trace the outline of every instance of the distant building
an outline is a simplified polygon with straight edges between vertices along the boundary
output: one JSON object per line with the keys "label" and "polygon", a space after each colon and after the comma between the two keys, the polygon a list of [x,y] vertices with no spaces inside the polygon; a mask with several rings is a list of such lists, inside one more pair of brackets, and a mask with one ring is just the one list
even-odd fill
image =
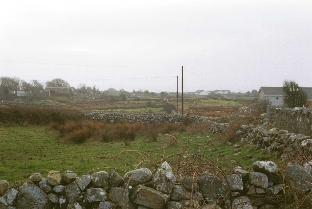
{"label": "distant building", "polygon": [[194,93],[199,96],[204,96],[219,95],[226,95],[231,94],[231,91],[229,90],[217,90],[209,91],[203,90],[199,90]]}
{"label": "distant building", "polygon": [[223,95],[229,94],[232,92],[229,90],[217,90],[213,91],[214,94],[218,94]]}
{"label": "distant building", "polygon": [[197,94],[200,96],[209,96],[211,93],[211,91],[206,91],[204,90],[200,92]]}
{"label": "distant building", "polygon": [[[284,100],[285,94],[282,87],[261,87],[259,93],[259,99],[262,100],[268,101],[272,106],[284,106]],[[312,87],[302,87],[302,89],[305,93],[307,96],[308,103],[310,107],[312,104]]]}
{"label": "distant building", "polygon": [[46,87],[45,91],[46,91],[47,96],[70,96],[72,93],[72,88],[70,87]]}

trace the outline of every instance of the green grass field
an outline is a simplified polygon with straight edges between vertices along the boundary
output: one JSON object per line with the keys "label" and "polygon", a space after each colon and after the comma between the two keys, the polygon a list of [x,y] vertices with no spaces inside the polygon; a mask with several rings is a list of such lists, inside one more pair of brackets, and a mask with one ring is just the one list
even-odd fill
{"label": "green grass field", "polygon": [[237,106],[241,106],[241,103],[239,101],[235,100],[231,100],[217,99],[197,99],[199,100],[195,100],[197,104],[197,105],[208,106],[226,106],[230,107]]}
{"label": "green grass field", "polygon": [[50,131],[47,127],[39,126],[0,126],[0,179],[4,179],[17,183],[22,181],[34,172],[40,172],[45,174],[50,170],[72,170],[80,174],[90,172],[96,170],[109,170],[114,168],[121,173],[123,173],[138,166],[146,166],[153,169],[153,166],[165,160],[172,162],[182,155],[195,154],[202,154],[205,159],[213,161],[219,165],[226,169],[231,169],[238,165],[248,168],[254,160],[269,159],[278,161],[274,157],[249,145],[243,145],[239,148],[226,144],[212,135],[204,135],[192,136],[181,134],[177,135],[177,144],[169,146],[165,136],[156,142],[152,142],[147,139],[140,138],[134,141],[128,146],[118,142],[111,143],[97,142],[89,142],[78,145],[62,143],[54,132]]}

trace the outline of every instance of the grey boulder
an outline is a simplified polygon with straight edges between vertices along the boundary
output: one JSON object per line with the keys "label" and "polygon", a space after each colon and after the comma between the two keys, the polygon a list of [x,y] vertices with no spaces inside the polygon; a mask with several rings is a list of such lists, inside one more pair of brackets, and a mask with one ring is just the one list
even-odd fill
{"label": "grey boulder", "polygon": [[172,192],[170,196],[171,200],[178,201],[184,200],[188,200],[191,199],[191,193],[188,191],[183,187],[179,185],[175,185]]}
{"label": "grey boulder", "polygon": [[92,185],[95,187],[100,187],[106,189],[104,190],[108,189],[109,185],[109,174],[105,171],[101,171],[94,173],[91,177],[92,181]]}
{"label": "grey boulder", "polygon": [[250,183],[255,186],[258,187],[265,189],[269,187],[268,186],[269,183],[267,175],[263,174],[264,173],[255,172],[251,172],[249,176]]}
{"label": "grey boulder", "polygon": [[200,176],[198,180],[199,188],[202,193],[204,197],[210,201],[214,201],[225,196],[226,191],[226,187],[223,182],[220,178],[215,176],[208,173],[203,174],[205,175]]}
{"label": "grey boulder", "polygon": [[125,181],[125,183],[130,185],[131,186],[137,186],[137,185],[146,183],[152,180],[152,172],[147,168],[142,168],[134,170],[133,170],[126,173],[124,177]]}
{"label": "grey boulder", "polygon": [[78,178],[77,178],[75,182],[76,182],[81,191],[84,191],[90,184],[92,179],[91,175],[84,175],[82,176]]}
{"label": "grey boulder", "polygon": [[77,174],[75,172],[67,170],[68,171],[65,171],[62,175],[62,180],[61,178],[62,183],[67,184],[69,184],[76,180]]}
{"label": "grey boulder", "polygon": [[81,195],[81,191],[76,183],[77,182],[73,182],[70,184],[65,186],[65,194],[69,203],[72,204],[74,204],[79,199]]}
{"label": "grey boulder", "polygon": [[261,172],[269,175],[270,174],[277,174],[278,170],[278,167],[274,162],[270,161],[257,161],[253,163],[253,170],[257,172]]}
{"label": "grey boulder", "polygon": [[249,198],[245,196],[240,196],[242,197],[239,197],[233,200],[232,205],[232,209],[253,209],[253,207]]}
{"label": "grey boulder", "polygon": [[242,176],[238,174],[231,174],[233,175],[228,175],[226,178],[228,185],[230,188],[230,190],[234,192],[239,191],[243,191],[244,187],[243,183]]}
{"label": "grey boulder", "polygon": [[168,196],[154,189],[144,186],[140,185],[136,187],[132,193],[131,192],[130,199],[136,204],[142,206],[153,209],[163,209],[166,205],[168,200]]}
{"label": "grey boulder", "polygon": [[105,191],[103,189],[99,188],[89,188],[91,189],[87,189],[86,194],[86,198],[87,202],[92,203],[105,201],[107,199],[107,195]]}
{"label": "grey boulder", "polygon": [[13,205],[13,203],[15,200],[18,194],[18,191],[16,189],[12,188],[10,189],[1,197],[0,198],[0,203],[2,203],[2,204],[7,206],[12,205]]}
{"label": "grey boulder", "polygon": [[171,193],[176,181],[176,178],[173,173],[172,169],[168,163],[166,162],[164,162],[156,172],[153,177],[153,180],[154,188],[159,191],[163,193],[167,194]]}
{"label": "grey boulder", "polygon": [[296,191],[304,194],[309,192],[312,191],[312,177],[304,167],[298,164],[290,164],[287,166],[286,173],[286,179],[290,184],[292,188],[296,190]]}
{"label": "grey boulder", "polygon": [[46,194],[38,187],[32,184],[25,184],[19,188],[19,194],[16,200],[16,208],[19,209],[24,209],[28,208],[37,209],[43,209],[47,208],[48,204],[48,198]]}
{"label": "grey boulder", "polygon": [[98,209],[113,209],[114,207],[114,205],[110,202],[106,201],[104,202],[100,202]]}

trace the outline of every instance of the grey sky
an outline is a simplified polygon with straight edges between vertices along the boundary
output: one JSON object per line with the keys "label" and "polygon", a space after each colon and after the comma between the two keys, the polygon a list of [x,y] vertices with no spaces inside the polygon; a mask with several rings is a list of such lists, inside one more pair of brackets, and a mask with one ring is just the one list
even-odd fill
{"label": "grey sky", "polygon": [[0,0],[0,76],[15,76],[26,80],[37,79],[43,81],[57,77],[64,78],[76,86],[81,83],[93,84],[100,88],[150,89],[155,91],[175,89],[175,77],[182,63],[185,67],[185,90],[208,89],[229,89],[237,91],[242,90],[258,89],[259,86],[280,85],[284,79],[294,79],[304,86],[312,86],[312,0],[138,0],[16,0]]}

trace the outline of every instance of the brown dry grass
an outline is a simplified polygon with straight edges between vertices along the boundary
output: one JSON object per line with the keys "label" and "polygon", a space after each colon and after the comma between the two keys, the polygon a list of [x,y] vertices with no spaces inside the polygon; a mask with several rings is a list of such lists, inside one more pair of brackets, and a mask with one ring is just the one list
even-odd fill
{"label": "brown dry grass", "polygon": [[[84,120],[78,120],[76,121],[67,121],[63,123],[53,123],[51,126],[52,129],[58,131],[63,142],[72,143],[82,143],[88,140],[94,140],[106,142],[119,141],[124,141],[126,144],[134,140],[137,136],[141,136],[147,138],[152,141],[157,141],[160,134],[161,135],[175,133],[179,132],[183,132],[191,134],[197,133],[205,133],[209,132],[209,124],[203,124],[163,123],[152,123],[148,124],[136,123],[106,123],[98,121]],[[171,144],[175,144],[174,135],[170,135]]]}
{"label": "brown dry grass", "polygon": [[17,105],[15,106],[0,106],[0,123],[6,123],[25,124],[44,125],[48,124],[52,122],[62,123],[68,120],[79,120],[83,118],[83,116],[80,112],[73,110],[58,108],[44,107],[32,106],[22,105],[24,106]]}

